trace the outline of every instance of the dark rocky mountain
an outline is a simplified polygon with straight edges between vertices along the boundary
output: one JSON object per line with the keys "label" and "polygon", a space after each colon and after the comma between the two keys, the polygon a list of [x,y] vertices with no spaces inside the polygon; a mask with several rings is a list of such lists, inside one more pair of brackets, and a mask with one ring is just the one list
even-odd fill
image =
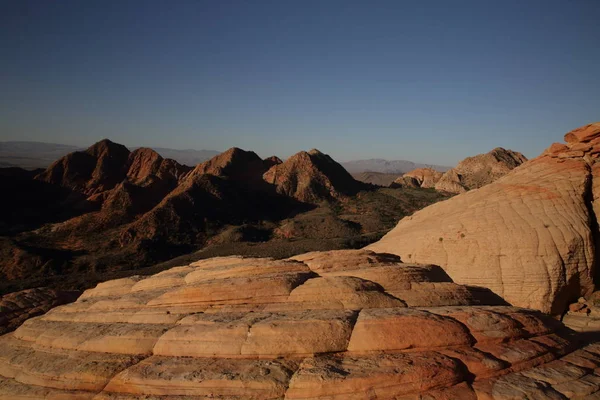
{"label": "dark rocky mountain", "polygon": [[357,181],[339,164],[330,157],[316,149],[307,152],[303,151],[294,155],[282,163],[271,167],[263,176],[265,181],[275,186],[278,193],[295,198],[303,202],[310,203],[340,198],[341,196],[354,194],[364,187],[362,183]]}
{"label": "dark rocky mountain", "polygon": [[15,168],[0,170],[0,183],[16,196],[3,200],[0,224],[0,293],[40,286],[80,289],[119,271],[134,270],[193,251],[208,250],[218,255],[245,252],[261,255],[289,256],[303,251],[360,246],[375,240],[393,226],[399,218],[441,198],[438,194],[415,191],[383,192],[373,186],[356,181],[340,164],[317,150],[298,153],[284,162],[274,156],[264,160],[253,152],[233,148],[191,168],[162,156],[152,149],[140,148],[132,152],[124,146],[105,139],[85,150],[72,152],[53,162],[46,170],[30,171]]}

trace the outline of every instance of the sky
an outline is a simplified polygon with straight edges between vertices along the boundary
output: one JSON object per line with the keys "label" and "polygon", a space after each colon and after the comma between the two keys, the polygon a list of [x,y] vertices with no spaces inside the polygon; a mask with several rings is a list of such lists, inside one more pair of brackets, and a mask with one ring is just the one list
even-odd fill
{"label": "sky", "polygon": [[340,161],[372,158],[399,159],[446,165],[499,146],[516,150],[532,158],[576,127],[600,120],[600,0],[418,0],[406,1],[300,0],[246,1],[64,0],[58,1],[0,0],[0,140],[27,140],[87,146],[105,137],[128,146],[224,150],[234,146],[253,151],[264,157],[274,154],[284,158],[301,150],[317,148]]}

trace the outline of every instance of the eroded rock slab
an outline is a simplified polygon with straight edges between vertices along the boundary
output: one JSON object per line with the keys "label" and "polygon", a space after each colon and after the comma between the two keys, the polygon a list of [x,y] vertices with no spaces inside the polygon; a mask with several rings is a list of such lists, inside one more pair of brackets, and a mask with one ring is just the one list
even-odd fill
{"label": "eroded rock slab", "polygon": [[597,371],[600,366],[600,346],[591,346],[579,351],[571,333],[559,322],[538,312],[495,303],[493,298],[477,295],[477,289],[454,283],[442,270],[431,265],[405,264],[396,256],[363,250],[303,254],[288,260],[230,257],[216,258],[174,268],[149,277],[134,277],[102,283],[73,303],[60,306],[43,315],[28,320],[13,333],[0,337],[0,399],[84,399],[107,400],[154,399],[238,399],[446,399],[579,398],[600,395]]}

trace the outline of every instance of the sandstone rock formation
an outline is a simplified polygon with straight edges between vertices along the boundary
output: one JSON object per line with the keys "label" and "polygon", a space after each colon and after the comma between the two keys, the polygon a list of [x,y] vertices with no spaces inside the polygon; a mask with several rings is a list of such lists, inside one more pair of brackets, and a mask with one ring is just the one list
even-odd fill
{"label": "sandstone rock formation", "polygon": [[596,132],[588,127],[573,132],[584,133],[579,142],[573,141],[581,136],[567,133],[568,145],[554,144],[541,156],[524,164],[493,183],[428,207],[400,221],[396,227],[378,242],[367,247],[372,250],[400,255],[405,261],[440,265],[455,282],[487,287],[513,305],[532,308],[556,314],[564,312],[568,304],[591,292],[594,288],[593,273],[596,267],[598,228],[597,216],[600,179],[596,178],[600,167],[596,162],[600,149],[599,142],[589,140]]}
{"label": "sandstone rock formation", "polygon": [[493,182],[506,174],[518,166],[527,161],[527,158],[520,153],[514,151],[501,148],[495,148],[490,152],[467,158],[460,162],[456,167],[449,170],[437,179],[434,186],[437,190],[452,193],[462,193],[472,189],[479,188]]}
{"label": "sandstone rock formation", "polygon": [[339,164],[327,155],[322,153],[318,150],[314,149],[308,152],[299,152],[280,164],[273,166],[263,175],[263,179],[268,183],[273,185],[278,193],[295,198],[306,203],[316,203],[323,200],[330,200],[354,193],[361,188],[361,183],[357,181]]}
{"label": "sandstone rock formation", "polygon": [[0,297],[0,336],[17,328],[27,319],[44,313],[56,306],[75,301],[81,292],[73,291],[62,291],[45,288],[35,288],[11,293]]}
{"label": "sandstone rock formation", "polygon": [[404,264],[396,256],[360,250],[305,254],[289,260],[231,257],[210,259],[174,268],[149,277],[132,277],[105,282],[84,293],[77,302],[54,309],[44,315],[29,320],[13,333],[0,337],[0,398],[140,399],[366,399],[447,399],[582,398],[600,391],[600,380],[594,372],[600,365],[600,347],[593,345],[575,351],[577,344],[570,332],[554,319],[537,312],[498,304],[489,291],[455,284],[436,266]]}
{"label": "sandstone rock formation", "polygon": [[391,186],[404,187],[411,187],[434,188],[436,184],[440,179],[442,177],[443,173],[437,171],[431,168],[419,168],[406,173],[402,176],[398,178],[393,182]]}

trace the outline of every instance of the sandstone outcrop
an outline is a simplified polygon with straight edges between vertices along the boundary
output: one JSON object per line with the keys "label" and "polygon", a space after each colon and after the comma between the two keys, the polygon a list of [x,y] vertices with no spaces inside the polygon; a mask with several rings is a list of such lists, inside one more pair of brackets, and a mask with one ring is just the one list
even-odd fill
{"label": "sandstone outcrop", "polygon": [[434,188],[436,184],[442,177],[443,173],[437,171],[431,168],[419,168],[406,173],[394,181],[391,186],[394,187],[411,187]]}
{"label": "sandstone outcrop", "polygon": [[499,147],[487,153],[467,158],[460,162],[456,167],[449,170],[437,179],[434,186],[437,190],[452,193],[462,193],[472,189],[480,188],[495,181],[523,163],[528,159],[520,153],[511,150],[507,150]]}
{"label": "sandstone outcrop", "polygon": [[[600,143],[587,141],[592,134],[586,133],[582,142],[572,141],[581,136],[570,133],[565,136],[571,141],[565,145],[555,144],[537,158],[528,162],[491,184],[428,207],[400,221],[397,226],[378,242],[367,247],[371,250],[398,254],[404,261],[440,265],[456,283],[487,287],[513,305],[559,314],[565,311],[568,304],[591,292],[594,288],[593,273],[596,267],[598,227],[597,216],[600,179],[596,178],[600,167],[596,162],[600,149]],[[593,132],[586,128],[575,133]]]}
{"label": "sandstone outcrop", "polygon": [[329,200],[339,198],[340,196],[353,194],[360,190],[362,184],[354,179],[343,167],[327,155],[322,153],[318,150],[314,149],[308,152],[299,152],[280,164],[272,166],[262,177],[266,182],[274,186],[277,193],[291,197],[306,203],[317,203],[323,200]]}
{"label": "sandstone outcrop", "polygon": [[73,291],[62,291],[46,288],[35,288],[11,293],[0,297],[0,335],[11,331],[17,328],[26,320],[32,317],[43,314],[52,308],[57,306],[75,301],[81,292]]}
{"label": "sandstone outcrop", "polygon": [[600,347],[593,345],[578,350],[573,334],[557,321],[538,312],[497,304],[497,299],[484,290],[455,284],[436,266],[403,264],[397,256],[364,250],[307,253],[288,260],[233,257],[213,258],[174,268],[149,277],[132,277],[105,282],[85,292],[76,302],[56,308],[41,316],[30,319],[14,332],[0,337],[0,398],[146,399],[208,399],[441,399],[580,398],[600,391],[600,380],[595,373],[600,366]]}

